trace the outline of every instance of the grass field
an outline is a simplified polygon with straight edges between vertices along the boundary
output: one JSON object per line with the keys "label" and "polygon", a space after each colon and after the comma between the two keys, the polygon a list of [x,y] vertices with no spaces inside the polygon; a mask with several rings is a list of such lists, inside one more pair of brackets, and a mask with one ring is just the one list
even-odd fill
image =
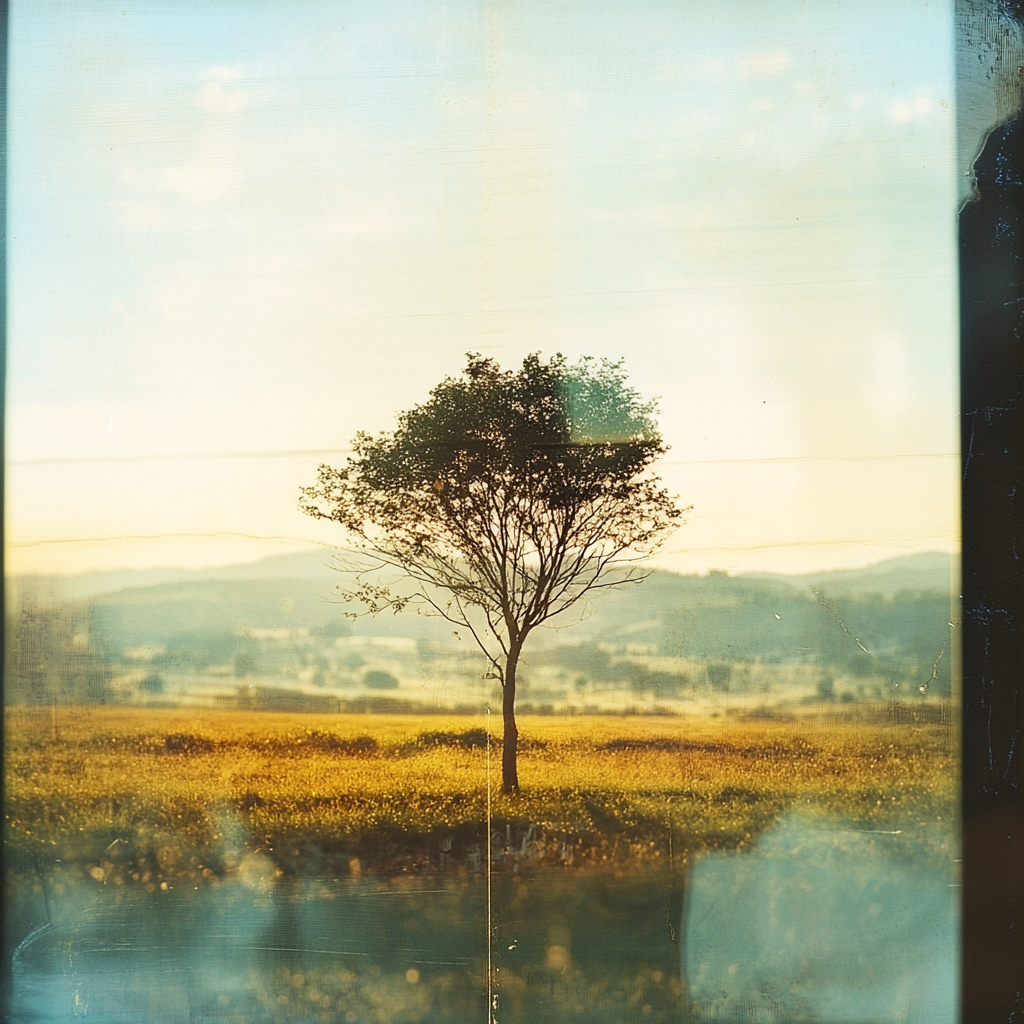
{"label": "grass field", "polygon": [[89,708],[7,709],[5,839],[12,858],[27,863],[39,858],[78,864],[103,881],[159,883],[162,879],[198,872],[214,878],[236,871],[249,853],[264,852],[284,871],[342,870],[349,872],[437,869],[444,849],[452,870],[472,870],[485,841],[489,793],[493,857],[502,864],[611,864],[680,860],[703,848],[741,848],[786,810],[799,806],[877,828],[909,829],[952,823],[956,810],[956,765],[948,725],[812,716],[792,721],[755,721],[736,718],[522,717],[519,798],[500,793],[500,722],[492,720],[489,751],[485,716],[352,716]]}

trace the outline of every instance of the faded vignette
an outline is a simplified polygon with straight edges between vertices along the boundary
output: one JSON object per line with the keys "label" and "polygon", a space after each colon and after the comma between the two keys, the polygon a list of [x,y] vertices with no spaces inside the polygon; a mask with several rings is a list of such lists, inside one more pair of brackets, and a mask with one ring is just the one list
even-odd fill
{"label": "faded vignette", "polygon": [[[245,8],[209,2],[193,10],[98,4],[42,14],[16,3],[10,17],[10,283],[5,616],[5,1001],[9,1021],[695,1021],[959,1021],[959,647],[955,331],[955,209],[971,199],[971,167],[989,130],[1018,109],[1021,27],[989,4],[873,6],[679,12],[409,5],[398,18],[359,4]],[[613,427],[589,424],[585,444],[620,451],[649,418],[668,450],[649,465],[686,514],[629,585],[596,593],[528,637],[516,675],[519,793],[504,793],[503,656],[490,663],[444,599],[395,613],[379,595],[395,576],[361,563],[380,615],[343,596],[357,589],[341,524],[301,515],[299,490],[360,454],[357,432],[386,433],[445,381],[473,380],[469,351],[515,375],[533,352],[567,358],[553,401],[581,387],[599,409],[598,366],[637,400]],[[439,503],[476,479],[455,443],[451,473],[434,481]],[[910,32],[923,19],[916,59],[877,41]]]}

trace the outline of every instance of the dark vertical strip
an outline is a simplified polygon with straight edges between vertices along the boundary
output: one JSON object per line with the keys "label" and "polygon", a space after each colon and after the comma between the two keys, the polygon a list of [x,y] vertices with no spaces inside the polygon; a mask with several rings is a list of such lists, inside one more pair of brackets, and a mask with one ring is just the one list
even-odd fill
{"label": "dark vertical strip", "polygon": [[963,1022],[967,1024],[1024,1021],[1024,830],[1022,826],[1022,735],[1024,728],[1021,676],[1024,671],[1024,492],[1020,492],[1024,439],[1024,118],[1014,117],[993,129],[975,163],[977,197],[965,206],[960,217],[961,393],[963,550],[963,785]]}

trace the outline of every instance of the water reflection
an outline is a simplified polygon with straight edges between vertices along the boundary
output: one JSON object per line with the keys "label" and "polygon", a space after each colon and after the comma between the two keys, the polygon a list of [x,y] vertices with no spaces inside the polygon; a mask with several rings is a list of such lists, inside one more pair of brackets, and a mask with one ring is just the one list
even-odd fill
{"label": "water reflection", "polygon": [[705,856],[693,865],[686,914],[684,965],[696,1020],[711,1022],[817,1022],[821,1024],[951,1024],[958,1016],[958,890],[953,837],[930,828],[871,831],[796,815],[788,818],[761,837],[751,853]]}
{"label": "water reflection", "polygon": [[[23,943],[14,956],[12,1021],[54,1023],[75,1020],[168,1024],[179,1022],[345,1021],[354,1022],[483,1021],[487,1019],[487,887],[483,878],[415,877],[386,880],[273,878],[255,861],[229,883],[176,884],[165,890],[107,886],[84,879],[50,896],[52,924]],[[664,876],[541,874],[531,878],[494,878],[491,952],[497,1021],[615,1021],[639,1014],[646,1021],[677,1021],[682,1011],[676,906],[668,902],[678,890]]]}
{"label": "water reflection", "polygon": [[354,1022],[487,1021],[489,956],[495,1019],[503,1024],[571,1021],[814,1022],[821,1024],[953,1024],[957,997],[957,894],[953,838],[935,830],[871,831],[792,816],[767,833],[748,852],[706,855],[691,866],[684,915],[680,872],[540,871],[492,878],[490,950],[487,941],[487,883],[481,875],[322,879],[283,876],[266,855],[249,854],[230,881],[179,879],[166,887],[108,884],[72,867],[20,880],[8,893],[38,891],[35,905],[7,919],[47,924],[23,941],[14,954],[9,1020],[22,1024],[74,1021],[168,1024],[183,1022]]}
{"label": "water reflection", "polygon": [[685,1018],[684,988],[680,974],[678,922],[681,914],[682,880],[669,871],[646,871],[630,874],[576,873],[541,875],[529,882],[501,877],[494,889],[494,958],[498,1021],[502,1024],[554,1024],[558,1022],[679,1021]]}
{"label": "water reflection", "polygon": [[467,882],[378,884],[357,880],[284,880],[272,888],[259,876],[219,885],[178,885],[150,893],[143,888],[76,888],[73,898],[55,900],[53,923],[20,947],[13,960],[13,1020],[57,1022],[87,1016],[90,1021],[182,1022],[189,1021],[423,1020],[442,995],[457,1018],[482,1016],[483,962],[479,954],[481,887]]}

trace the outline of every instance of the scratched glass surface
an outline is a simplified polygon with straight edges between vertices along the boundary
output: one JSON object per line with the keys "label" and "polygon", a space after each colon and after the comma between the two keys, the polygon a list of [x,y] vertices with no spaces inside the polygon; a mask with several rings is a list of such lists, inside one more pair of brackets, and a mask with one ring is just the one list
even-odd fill
{"label": "scratched glass surface", "polygon": [[6,541],[4,992],[11,1021],[746,1022],[953,1024],[958,1002],[958,592],[956,210],[973,195],[969,170],[987,129],[1014,110],[1022,34],[992,5],[915,2],[720,4],[241,4],[208,0],[191,6],[12,3],[9,144],[10,284]]}

